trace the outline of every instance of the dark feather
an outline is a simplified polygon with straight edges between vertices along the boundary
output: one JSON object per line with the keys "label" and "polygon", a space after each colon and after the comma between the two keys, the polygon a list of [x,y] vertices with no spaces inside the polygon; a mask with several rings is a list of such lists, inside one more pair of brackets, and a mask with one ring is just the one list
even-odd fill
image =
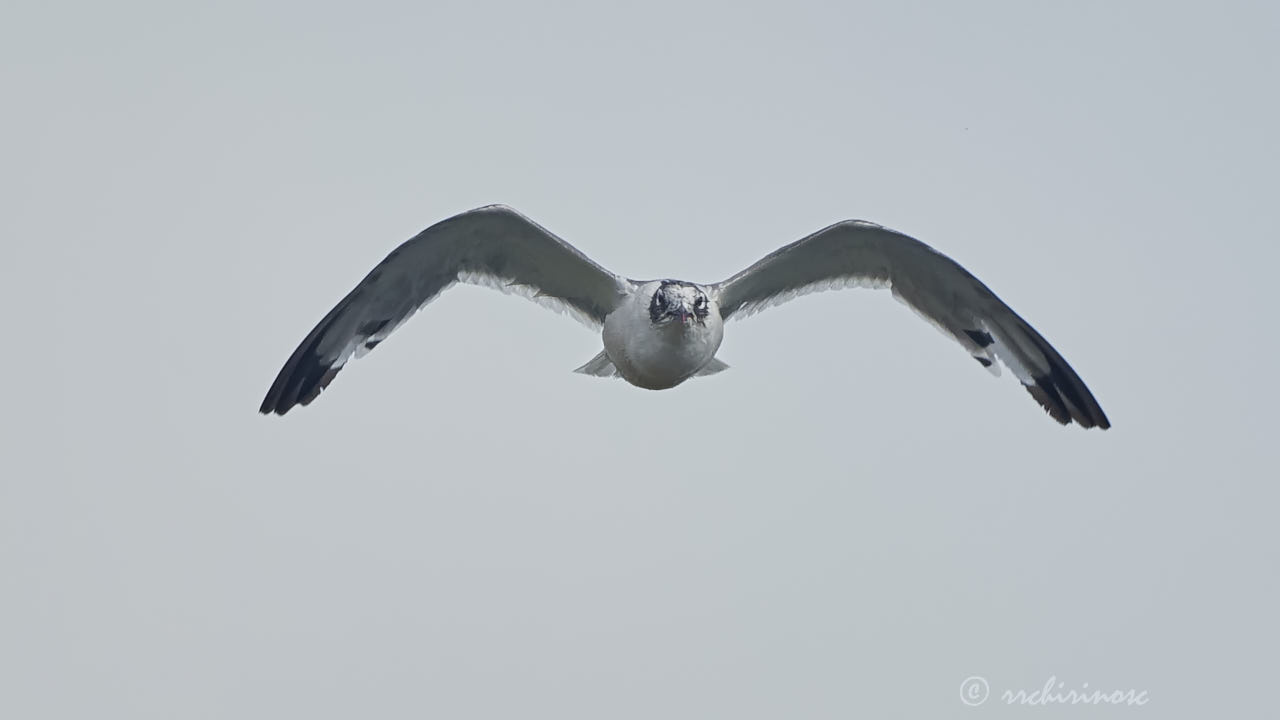
{"label": "dark feather", "polygon": [[341,367],[333,367],[318,354],[317,346],[335,320],[348,306],[354,291],[328,313],[303,340],[282,368],[269,389],[260,407],[260,413],[284,415],[295,405],[308,405],[336,376]]}
{"label": "dark feather", "polygon": [[1049,413],[1054,419],[1063,424],[1068,424],[1073,421],[1085,428],[1097,427],[1104,430],[1110,427],[1110,422],[1091,393],[1080,378],[1059,353],[1055,350],[1033,329],[1024,323],[1025,328],[1049,364],[1049,372],[1034,377],[1035,385],[1026,385],[1028,391]]}
{"label": "dark feather", "polygon": [[963,331],[981,348],[985,348],[991,345],[994,341],[993,337],[985,331],[967,329]]}

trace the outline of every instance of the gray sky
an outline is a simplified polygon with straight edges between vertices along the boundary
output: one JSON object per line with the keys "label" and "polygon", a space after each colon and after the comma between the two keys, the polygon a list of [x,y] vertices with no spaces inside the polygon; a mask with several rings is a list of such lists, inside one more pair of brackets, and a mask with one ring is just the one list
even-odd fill
{"label": "gray sky", "polygon": [[[9,318],[0,507],[0,713],[5,718],[500,718],[1204,717],[1267,713],[1280,639],[1275,426],[1275,225],[1280,11],[1274,3],[630,3],[206,4],[9,2],[0,14],[2,298]],[[280,420],[255,413],[274,374],[309,328],[392,247],[432,222],[491,201],[511,204],[622,275],[718,281],[789,241],[842,218],[865,218],[913,234],[963,263],[1048,337],[1088,383],[1115,425],[1108,433],[1058,427],[1006,373],[998,381],[885,293],[854,291],[810,296],[728,327],[720,355],[733,369],[659,394],[570,373],[600,350],[599,337],[526,301],[471,287],[455,288],[341,376],[317,402]],[[998,693],[1041,688],[1053,676],[1070,688],[1146,690],[1146,708],[1007,707]],[[959,685],[972,674],[987,678],[993,697],[977,710],[961,704]]]}

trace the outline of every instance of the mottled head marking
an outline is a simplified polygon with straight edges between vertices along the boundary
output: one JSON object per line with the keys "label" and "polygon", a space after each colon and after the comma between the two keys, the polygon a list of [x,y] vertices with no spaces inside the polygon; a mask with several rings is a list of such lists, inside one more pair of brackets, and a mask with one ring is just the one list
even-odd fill
{"label": "mottled head marking", "polygon": [[665,323],[677,318],[683,322],[688,318],[700,324],[704,322],[709,313],[710,303],[704,292],[694,284],[675,280],[663,280],[655,291],[649,307],[650,320],[653,324]]}

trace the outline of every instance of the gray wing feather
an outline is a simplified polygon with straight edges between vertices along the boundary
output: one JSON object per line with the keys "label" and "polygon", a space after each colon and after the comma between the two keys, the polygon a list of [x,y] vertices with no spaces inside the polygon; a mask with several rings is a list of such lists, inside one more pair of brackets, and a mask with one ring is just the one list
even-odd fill
{"label": "gray wing feather", "polygon": [[569,244],[509,207],[493,205],[463,213],[433,225],[396,248],[315,326],[282,368],[260,407],[260,412],[283,414],[296,405],[310,403],[330,383],[349,358],[363,356],[440,293],[458,281],[489,286],[505,292],[519,294],[551,308],[561,310],[589,326],[598,328],[629,290],[630,282],[602,268]]}
{"label": "gray wing feather", "polygon": [[996,360],[1010,368],[1037,401],[1059,423],[1077,422],[1084,427],[1110,427],[1109,421],[1086,386],[1057,351],[1040,334],[995,295],[988,287],[951,259],[918,240],[872,223],[854,220],[837,223],[774,252],[729,279],[712,286],[723,317],[746,316],[805,293],[851,287],[892,288],[893,295],[960,344],[985,367],[993,370]]}

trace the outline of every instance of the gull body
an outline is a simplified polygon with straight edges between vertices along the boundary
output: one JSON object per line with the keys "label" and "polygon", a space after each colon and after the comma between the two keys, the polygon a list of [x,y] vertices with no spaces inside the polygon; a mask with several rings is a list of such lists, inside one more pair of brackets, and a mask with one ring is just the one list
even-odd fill
{"label": "gull body", "polygon": [[[622,378],[638,387],[654,390],[669,389],[705,370],[713,360],[723,338],[723,321],[708,289],[699,285],[674,281],[651,281],[642,285],[605,318],[602,335],[605,354]],[[675,309],[654,319],[654,297],[669,297]],[[698,301],[706,303],[705,311],[697,306]]]}
{"label": "gull body", "polygon": [[609,272],[563,240],[507,206],[491,205],[456,215],[431,226],[392,251],[316,325],[288,359],[268,391],[259,412],[283,415],[295,406],[310,404],[349,361],[374,349],[413,314],[457,281],[485,285],[561,310],[602,333],[603,350],[576,371],[589,375],[621,378],[638,387],[653,390],[670,389],[694,377],[718,373],[729,367],[717,358],[726,319],[745,316],[810,292],[851,287],[886,288],[963,348],[985,368],[998,376],[1000,364],[1006,365],[1047,413],[1057,422],[1106,429],[1111,424],[1082,380],[1051,345],[979,280],[954,261],[914,238],[867,221],[851,220],[833,224],[777,250],[724,281],[708,285],[672,279],[637,281]]}

